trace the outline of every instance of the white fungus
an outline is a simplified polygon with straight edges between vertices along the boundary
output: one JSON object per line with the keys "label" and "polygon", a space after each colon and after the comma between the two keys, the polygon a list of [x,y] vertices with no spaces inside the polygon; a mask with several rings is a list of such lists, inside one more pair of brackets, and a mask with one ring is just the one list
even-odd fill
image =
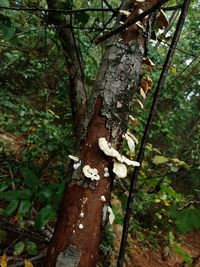
{"label": "white fungus", "polygon": [[144,106],[142,102],[138,99],[136,101],[139,105],[141,109],[144,109]]}
{"label": "white fungus", "polygon": [[138,144],[139,143],[137,138],[132,134],[128,131],[127,130],[127,135],[128,135],[134,140],[135,144]]}
{"label": "white fungus", "polygon": [[104,195],[103,195],[100,197],[101,201],[106,202],[106,199]]}
{"label": "white fungus", "polygon": [[116,162],[115,162],[113,166],[113,171],[117,176],[119,178],[125,178],[127,175],[127,168],[124,164]]}
{"label": "white fungus", "polygon": [[106,137],[100,137],[98,143],[100,148],[107,156],[116,157],[116,158],[120,155],[118,151],[114,149],[111,145],[105,138]]}
{"label": "white fungus", "polygon": [[103,137],[99,138],[99,143],[98,141],[100,149],[108,156],[110,156],[117,159],[119,162],[124,163],[128,165],[136,166],[140,166],[140,163],[136,161],[133,161],[120,154],[117,150],[115,150],[107,140]]}
{"label": "white fungus", "polygon": [[78,169],[81,165],[81,161],[77,161],[79,162],[75,162],[73,165],[73,168],[76,169]]}
{"label": "white fungus", "polygon": [[138,9],[138,13],[139,15],[143,13],[144,11],[142,9]]}
{"label": "white fungus", "polygon": [[110,175],[109,176],[109,171],[107,167],[105,167],[104,170],[104,177],[109,177]]}
{"label": "white fungus", "polygon": [[92,168],[88,165],[85,165],[83,168],[83,172],[85,176],[86,177],[91,179],[92,180],[99,180],[100,178],[99,174],[98,176],[98,170],[96,168]]}
{"label": "white fungus", "polygon": [[109,205],[107,209],[107,210],[109,214],[109,215],[108,219],[109,217],[109,223],[112,224],[113,224],[115,217],[115,216],[111,207]]}
{"label": "white fungus", "polygon": [[140,163],[136,161],[131,160],[122,155],[119,155],[121,156],[117,158],[119,162],[120,160],[121,163],[125,163],[130,166],[130,165],[135,166],[140,166]]}
{"label": "white fungus", "polygon": [[132,140],[131,136],[126,133],[125,132],[124,137],[126,140],[129,148],[131,152],[134,152],[135,150],[135,143],[133,139]]}
{"label": "white fungus", "polygon": [[82,211],[79,216],[82,218],[84,217],[84,213]]}
{"label": "white fungus", "polygon": [[120,13],[128,17],[128,16],[132,13],[126,10],[119,10],[119,14]]}
{"label": "white fungus", "polygon": [[83,229],[84,228],[83,224],[79,224],[79,229]]}
{"label": "white fungus", "polygon": [[77,162],[79,161],[79,158],[75,156],[71,155],[68,155],[69,158],[74,161]]}

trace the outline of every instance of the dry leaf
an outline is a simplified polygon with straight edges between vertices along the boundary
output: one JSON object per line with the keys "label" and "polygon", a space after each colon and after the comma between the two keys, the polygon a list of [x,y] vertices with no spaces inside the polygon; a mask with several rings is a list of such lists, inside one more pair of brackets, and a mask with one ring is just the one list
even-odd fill
{"label": "dry leaf", "polygon": [[168,27],[169,23],[167,18],[163,10],[161,9],[156,20],[156,22],[157,26],[161,29],[163,29],[167,27]]}
{"label": "dry leaf", "polygon": [[0,257],[0,266],[3,267],[7,267],[7,263],[9,259],[5,253]]}
{"label": "dry leaf", "polygon": [[138,29],[143,30],[144,30],[144,28],[142,24],[138,22],[136,22],[135,25],[136,25]]}
{"label": "dry leaf", "polygon": [[33,265],[31,261],[25,259],[24,262],[24,267],[33,267]]}
{"label": "dry leaf", "polygon": [[132,101],[136,103],[137,103],[140,108],[143,109],[144,107],[143,103],[138,99]]}
{"label": "dry leaf", "polygon": [[143,70],[149,71],[153,71],[152,70],[155,65],[150,58],[143,58],[142,65]]}
{"label": "dry leaf", "polygon": [[131,123],[134,127],[138,124],[138,120],[132,116],[130,115],[129,114],[129,119]]}
{"label": "dry leaf", "polygon": [[146,95],[141,86],[140,89],[140,95],[145,99],[146,99]]}
{"label": "dry leaf", "polygon": [[120,13],[128,17],[128,16],[132,13],[126,10],[119,10],[119,14]]}
{"label": "dry leaf", "polygon": [[157,41],[157,38],[156,31],[152,31],[151,34],[151,39]]}
{"label": "dry leaf", "polygon": [[141,82],[140,86],[144,92],[145,94],[146,95],[148,91],[149,90],[150,90],[153,84],[153,83],[152,79],[148,76],[147,76],[143,78]]}

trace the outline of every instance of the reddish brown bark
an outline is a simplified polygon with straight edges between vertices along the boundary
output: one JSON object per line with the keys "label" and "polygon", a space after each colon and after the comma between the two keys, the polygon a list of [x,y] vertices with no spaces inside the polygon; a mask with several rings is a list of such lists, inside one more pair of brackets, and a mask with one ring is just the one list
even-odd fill
{"label": "reddish brown bark", "polygon": [[[59,232],[54,235],[49,253],[49,257],[46,260],[45,266],[55,266],[57,257],[60,252],[66,249],[70,245],[74,245],[82,254],[80,261],[78,266],[95,266],[97,255],[99,248],[101,235],[98,234],[101,232],[103,214],[98,211],[102,211],[105,202],[101,201],[101,196],[104,195],[108,203],[110,198],[111,186],[111,177],[104,177],[104,168],[109,166],[111,162],[109,160],[100,150],[98,146],[98,139],[103,136],[110,140],[110,135],[108,130],[106,127],[106,119],[101,114],[102,100],[99,96],[97,99],[92,119],[88,129],[88,133],[81,147],[81,153],[84,159],[84,165],[89,164],[92,168],[96,167],[101,178],[95,189],[88,186],[84,187],[83,185],[75,184],[70,185],[66,190],[62,203],[57,227],[59,228]],[[79,215],[84,212],[84,216],[82,219]],[[80,229],[80,225],[83,225],[83,229]],[[51,261],[47,260],[51,257]]]}

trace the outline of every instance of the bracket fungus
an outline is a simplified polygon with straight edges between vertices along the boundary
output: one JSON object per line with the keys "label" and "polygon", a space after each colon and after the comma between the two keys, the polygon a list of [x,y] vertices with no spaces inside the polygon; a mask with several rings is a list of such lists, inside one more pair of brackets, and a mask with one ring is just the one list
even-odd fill
{"label": "bracket fungus", "polygon": [[128,131],[127,130],[127,135],[131,137],[135,143],[136,144],[138,144],[139,143],[137,138],[131,133]]}
{"label": "bracket fungus", "polygon": [[128,145],[130,151],[133,152],[135,151],[135,142],[131,136],[126,133],[125,133],[123,137],[125,138]]}
{"label": "bracket fungus", "polygon": [[83,172],[85,176],[86,177],[91,179],[92,180],[100,180],[100,176],[98,174],[98,170],[96,168],[92,168],[88,165],[85,165],[83,168]]}
{"label": "bracket fungus", "polygon": [[119,156],[121,157],[117,159],[122,163],[125,163],[130,166],[131,166],[131,165],[135,167],[136,166],[140,166],[140,163],[136,161],[131,160],[122,155]]}
{"label": "bracket fungus", "polygon": [[79,158],[75,156],[71,155],[68,155],[69,158],[75,162],[79,162]]}
{"label": "bracket fungus", "polygon": [[117,159],[119,162],[124,163],[130,166],[130,165],[135,166],[140,166],[140,163],[136,161],[131,160],[122,155],[116,150],[112,147],[110,143],[103,137],[102,137],[100,138],[99,139],[99,146],[102,151],[108,156],[110,156]]}
{"label": "bracket fungus", "polygon": [[78,169],[81,165],[81,160],[79,160],[79,158],[75,156],[71,155],[68,155],[69,158],[74,161],[73,167],[74,169]]}
{"label": "bracket fungus", "polygon": [[109,218],[109,223],[112,224],[113,224],[115,217],[115,216],[111,207],[109,205],[107,208],[107,212],[109,213],[108,220]]}
{"label": "bracket fungus", "polygon": [[118,151],[114,149],[111,145],[106,139],[105,137],[101,137],[98,142],[100,149],[108,156],[110,156],[116,158],[120,155]]}
{"label": "bracket fungus", "polygon": [[109,177],[110,175],[109,174],[109,170],[106,166],[104,169],[104,177]]}
{"label": "bracket fungus", "polygon": [[100,199],[102,202],[106,202],[106,199],[104,195],[103,194],[100,198]]}
{"label": "bracket fungus", "polygon": [[117,176],[119,178],[125,178],[127,175],[127,169],[126,165],[125,165],[122,163],[115,162],[113,167],[113,171]]}

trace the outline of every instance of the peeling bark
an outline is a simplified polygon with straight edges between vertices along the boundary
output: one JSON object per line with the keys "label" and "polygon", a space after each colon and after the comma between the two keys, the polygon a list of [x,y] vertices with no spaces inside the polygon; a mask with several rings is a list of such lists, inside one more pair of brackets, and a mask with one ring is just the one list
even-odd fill
{"label": "peeling bark", "polygon": [[[49,248],[45,262],[45,267],[63,266],[94,267],[98,260],[98,252],[106,220],[107,207],[109,206],[113,179],[112,168],[113,163],[111,158],[106,156],[99,148],[97,140],[101,137],[105,137],[107,141],[111,142],[114,148],[119,149],[122,142],[122,135],[126,129],[129,112],[134,93],[138,88],[140,82],[141,72],[141,64],[145,49],[145,34],[140,30],[130,26],[126,31],[113,37],[108,44],[98,75],[93,88],[93,92],[90,101],[86,126],[86,134],[81,143],[80,148],[79,155],[82,161],[82,166],[73,173],[71,182],[65,191],[59,213],[54,235]],[[96,168],[100,177],[100,181],[92,181],[84,176],[82,171],[83,165],[88,165],[92,168]],[[145,11],[159,1],[153,0],[137,4],[132,15],[136,16],[140,7]],[[72,255],[80,256],[79,262],[67,265],[72,262],[70,253],[67,252],[72,249],[73,251]],[[109,169],[110,177],[105,177],[105,167]],[[65,265],[56,265],[61,257]],[[146,26],[146,18],[142,23]],[[102,202],[102,196],[107,200]]]}

